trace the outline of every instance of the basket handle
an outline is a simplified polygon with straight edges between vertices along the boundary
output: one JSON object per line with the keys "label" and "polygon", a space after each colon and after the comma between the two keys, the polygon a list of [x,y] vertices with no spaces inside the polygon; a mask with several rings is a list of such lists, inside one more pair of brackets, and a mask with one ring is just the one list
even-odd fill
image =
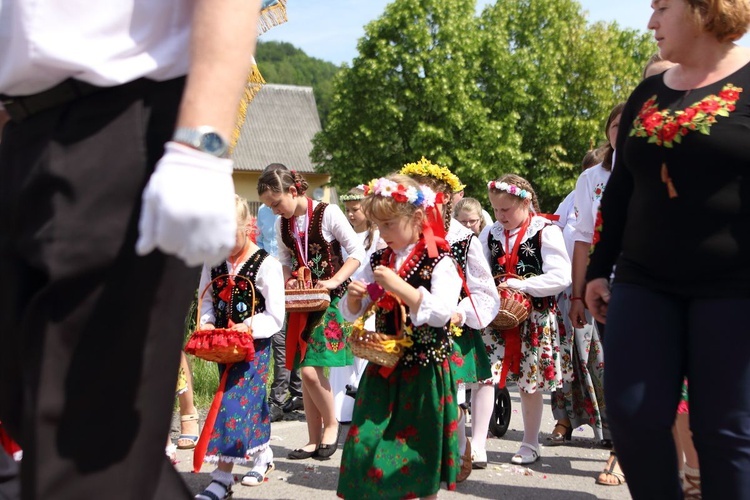
{"label": "basket handle", "polygon": [[[255,289],[251,280],[245,276],[228,274],[221,274],[212,279],[203,289],[198,298],[196,317],[196,326],[199,330],[200,324],[201,308],[205,293],[212,287],[215,281],[221,278],[239,278],[243,279],[249,283],[252,297],[251,312],[251,317],[250,315],[251,323],[250,328],[252,331],[252,324],[255,313]],[[231,311],[229,311],[228,315],[231,315]]]}

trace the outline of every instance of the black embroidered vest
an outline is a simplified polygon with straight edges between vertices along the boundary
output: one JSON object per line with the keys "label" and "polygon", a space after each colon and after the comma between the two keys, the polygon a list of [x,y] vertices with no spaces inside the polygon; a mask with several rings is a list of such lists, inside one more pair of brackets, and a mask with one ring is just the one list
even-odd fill
{"label": "black embroidered vest", "polygon": [[[533,236],[522,243],[519,248],[518,262],[515,270],[510,272],[524,278],[543,274],[542,249],[542,243],[541,238],[543,227]],[[501,280],[496,276],[508,273],[500,262],[505,254],[502,243],[494,238],[491,230],[488,234],[488,246],[491,252],[491,259],[490,264],[492,274],[495,278],[496,285]],[[531,297],[533,307],[537,310],[545,310],[550,304],[554,303],[554,297]],[[519,233],[518,237],[523,237]]]}
{"label": "black embroidered vest", "polygon": [[[464,239],[454,242],[451,246],[451,253],[458,264],[463,274],[463,278],[465,279],[467,272],[467,264],[469,248],[473,235],[469,234]],[[460,300],[466,297],[465,291],[462,286]]]}
{"label": "black embroidered vest", "polygon": [[[447,327],[433,327],[426,324],[414,327],[409,316],[409,311],[407,306],[405,328],[411,328],[411,337],[413,345],[405,349],[399,364],[406,367],[417,365],[425,366],[432,363],[439,363],[446,359],[451,353],[451,348]],[[432,272],[436,264],[443,258],[451,258],[450,253],[439,248],[438,257],[430,259],[425,250],[416,264],[406,276],[405,281],[416,288],[423,286],[427,291],[431,289]],[[396,328],[400,323],[400,309],[396,307],[394,311],[378,313],[376,317],[376,331],[392,335],[396,333]],[[386,252],[387,248],[374,252],[369,263],[373,269],[379,265],[388,265],[387,259],[390,252]]]}
{"label": "black embroidered vest", "polygon": [[[228,325],[228,316],[235,323],[240,323],[249,317],[252,312],[252,302],[253,298],[250,286],[246,281],[240,278],[235,278],[235,284],[232,291],[230,300],[228,304],[218,296],[227,282],[225,277],[214,282],[212,295],[216,320],[215,327],[224,328]],[[238,274],[249,278],[254,288],[258,271],[263,261],[270,255],[264,249],[258,249],[239,270]],[[255,291],[255,313],[265,312],[265,300],[261,292]],[[229,272],[225,262],[211,269],[211,279],[215,278]]]}
{"label": "black embroidered vest", "polygon": [[[324,203],[319,203],[314,210],[307,229],[309,233],[307,237],[308,242],[307,255],[308,261],[306,265],[311,271],[313,281],[326,280],[332,278],[343,265],[343,258],[340,244],[336,239],[329,243],[325,240],[322,230],[322,222],[324,211],[328,205]],[[300,261],[302,256],[298,255],[296,241],[291,228],[290,219],[281,218],[281,234],[283,243],[290,249],[292,260],[292,271],[296,270],[302,265]],[[332,297],[342,297],[350,280],[347,280],[330,293]],[[304,246],[304,238],[301,242]]]}

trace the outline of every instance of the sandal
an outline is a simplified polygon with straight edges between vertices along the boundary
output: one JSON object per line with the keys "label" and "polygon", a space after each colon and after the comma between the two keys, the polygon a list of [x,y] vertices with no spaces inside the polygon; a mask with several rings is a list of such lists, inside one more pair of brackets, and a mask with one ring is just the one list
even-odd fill
{"label": "sandal", "polygon": [[[195,449],[199,438],[199,434],[187,434],[181,433],[177,440],[177,448],[183,450]],[[199,417],[197,413],[191,414],[184,415],[180,416],[181,426],[186,422],[191,422],[195,421],[198,426]]]}
{"label": "sandal", "polygon": [[485,450],[480,450],[475,448],[471,452],[472,469],[487,469],[487,455]]}
{"label": "sandal", "polygon": [[683,480],[683,484],[684,500],[699,500],[702,498],[701,483],[701,479],[700,475],[684,474]]}
{"label": "sandal", "polygon": [[[522,443],[518,451],[511,459],[511,463],[518,465],[525,465],[533,463],[540,459],[540,455],[539,450],[537,446],[532,445],[528,443]],[[525,448],[531,451],[531,455],[526,455],[521,453],[521,449]]]}
{"label": "sandal", "polygon": [[[609,461],[608,459],[609,465],[601,472],[596,480],[596,484],[608,486],[620,486],[626,482],[625,477],[622,471],[615,472],[615,467],[618,466],[617,454],[611,451]],[[615,482],[611,482],[613,478]]]}
{"label": "sandal", "polygon": [[275,468],[275,464],[272,462],[267,464],[265,472],[261,473],[254,470],[251,470],[244,475],[240,483],[247,486],[257,486],[262,485],[264,481]]}
{"label": "sandal", "polygon": [[[560,445],[565,444],[565,441],[571,441],[572,437],[572,432],[573,430],[572,425],[563,423],[558,421],[554,427],[551,435],[548,439],[549,443],[547,444],[550,446],[556,446]],[[558,430],[562,428],[562,431]]]}
{"label": "sandal", "polygon": [[464,481],[468,478],[471,473],[473,468],[471,446],[471,442],[467,437],[465,451],[461,458],[461,463],[459,472],[457,475],[456,482],[459,483]]}
{"label": "sandal", "polygon": [[[205,490],[193,497],[197,500],[224,500],[229,499],[233,495],[233,491],[231,487],[218,480],[213,480]],[[223,496],[219,496],[215,493],[213,491],[209,491],[209,488],[214,484],[218,485],[220,489],[219,491],[223,490],[224,492]],[[213,489],[216,490],[215,486]]]}

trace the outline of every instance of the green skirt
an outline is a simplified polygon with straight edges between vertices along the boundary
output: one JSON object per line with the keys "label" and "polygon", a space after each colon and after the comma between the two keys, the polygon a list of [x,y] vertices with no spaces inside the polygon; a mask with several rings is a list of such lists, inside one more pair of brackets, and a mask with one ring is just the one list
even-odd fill
{"label": "green skirt", "polygon": [[450,359],[453,371],[453,374],[457,384],[468,384],[489,379],[492,377],[491,366],[488,354],[480,331],[464,326],[461,336],[453,337],[453,351]]}
{"label": "green skirt", "polygon": [[348,338],[351,332],[351,324],[345,321],[340,313],[338,306],[340,298],[333,298],[328,308],[324,311],[313,312],[309,313],[306,326],[301,336],[308,343],[304,359],[300,361],[300,355],[298,350],[294,363],[295,369],[304,366],[327,367],[337,367],[353,365],[353,356],[348,343]]}
{"label": "green skirt", "polygon": [[403,368],[400,363],[386,379],[380,373],[380,366],[370,363],[362,377],[357,394],[351,425],[343,451],[337,493],[339,497],[354,499],[392,499],[424,497],[436,494],[443,481],[451,491],[454,487],[460,463],[457,438],[458,414],[455,398],[456,388],[449,363],[446,359],[443,363]]}

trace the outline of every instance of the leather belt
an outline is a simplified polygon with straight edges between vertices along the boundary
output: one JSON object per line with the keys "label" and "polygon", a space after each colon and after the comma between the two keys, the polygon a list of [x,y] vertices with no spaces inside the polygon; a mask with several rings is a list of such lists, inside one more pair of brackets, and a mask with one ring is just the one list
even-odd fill
{"label": "leather belt", "polygon": [[14,96],[0,95],[0,100],[5,108],[11,119],[18,122],[38,113],[67,103],[92,94],[104,89],[107,87],[99,87],[80,81],[72,79],[68,79],[49,89],[39,93],[26,96]]}

